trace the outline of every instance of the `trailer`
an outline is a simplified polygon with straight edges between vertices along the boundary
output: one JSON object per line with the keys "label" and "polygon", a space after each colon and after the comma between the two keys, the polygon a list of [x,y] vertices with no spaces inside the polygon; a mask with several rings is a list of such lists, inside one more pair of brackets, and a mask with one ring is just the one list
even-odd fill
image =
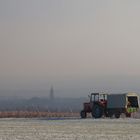
{"label": "trailer", "polygon": [[131,117],[131,113],[136,112],[137,112],[137,111],[139,107],[139,96],[135,93],[126,93],[122,94],[109,94],[107,97],[107,111],[109,116],[112,117],[114,114],[116,118],[119,118],[122,113],[126,114],[126,117]]}

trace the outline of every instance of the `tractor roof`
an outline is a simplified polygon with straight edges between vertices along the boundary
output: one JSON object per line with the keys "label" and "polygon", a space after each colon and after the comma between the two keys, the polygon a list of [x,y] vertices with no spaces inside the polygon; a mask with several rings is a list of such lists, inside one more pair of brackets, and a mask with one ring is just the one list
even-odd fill
{"label": "tractor roof", "polygon": [[91,95],[109,95],[106,93],[91,93]]}

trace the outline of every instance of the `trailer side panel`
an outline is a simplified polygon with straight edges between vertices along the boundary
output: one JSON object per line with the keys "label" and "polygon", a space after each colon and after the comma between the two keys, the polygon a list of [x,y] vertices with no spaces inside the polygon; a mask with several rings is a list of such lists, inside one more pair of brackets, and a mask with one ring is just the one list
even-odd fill
{"label": "trailer side panel", "polygon": [[127,97],[126,99],[126,94],[110,94],[112,95],[108,95],[107,98],[107,107],[108,109],[119,108],[125,108],[126,107]]}

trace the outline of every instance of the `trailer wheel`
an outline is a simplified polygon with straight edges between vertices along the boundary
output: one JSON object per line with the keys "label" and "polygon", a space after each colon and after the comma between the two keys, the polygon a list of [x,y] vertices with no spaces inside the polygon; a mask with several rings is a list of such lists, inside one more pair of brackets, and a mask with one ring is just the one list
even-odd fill
{"label": "trailer wheel", "polygon": [[86,118],[87,116],[86,112],[85,112],[83,109],[80,113],[81,118]]}
{"label": "trailer wheel", "polygon": [[120,114],[121,115],[118,111],[118,113],[115,113],[115,118],[120,118]]}
{"label": "trailer wheel", "polygon": [[131,117],[131,113],[126,113],[126,115],[125,113],[126,117]]}
{"label": "trailer wheel", "polygon": [[103,108],[102,107],[98,105],[94,105],[92,111],[92,117],[97,118],[101,118],[103,114]]}

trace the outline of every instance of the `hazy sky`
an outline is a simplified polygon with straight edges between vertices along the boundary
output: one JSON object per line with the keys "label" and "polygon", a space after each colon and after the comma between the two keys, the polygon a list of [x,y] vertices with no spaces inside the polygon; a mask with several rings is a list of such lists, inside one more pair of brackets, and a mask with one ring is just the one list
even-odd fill
{"label": "hazy sky", "polygon": [[0,0],[0,88],[1,94],[14,95],[22,96],[25,90],[25,95],[30,94],[29,96],[36,95],[47,95],[51,85],[54,85],[55,91],[57,92],[57,96],[73,96],[77,93],[77,96],[85,96],[91,90],[108,90],[113,92],[118,91],[128,90],[140,92],[140,61],[140,0]]}

